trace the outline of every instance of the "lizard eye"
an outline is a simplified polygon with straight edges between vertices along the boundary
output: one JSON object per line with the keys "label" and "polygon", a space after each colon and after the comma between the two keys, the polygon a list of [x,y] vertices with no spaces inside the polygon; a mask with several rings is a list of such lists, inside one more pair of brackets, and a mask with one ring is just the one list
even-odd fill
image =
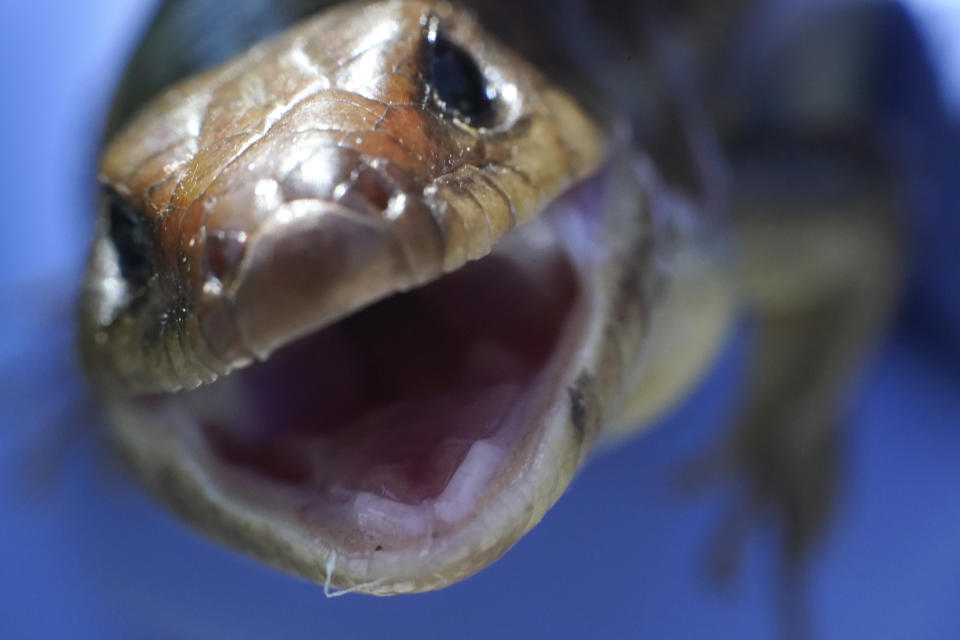
{"label": "lizard eye", "polygon": [[104,203],[107,209],[109,237],[116,252],[118,265],[122,276],[131,286],[138,287],[145,285],[156,271],[152,259],[152,242],[146,221],[136,208],[113,189],[105,188],[103,192]]}
{"label": "lizard eye", "polygon": [[489,127],[495,122],[497,111],[496,107],[497,89],[484,75],[474,58],[460,46],[448,39],[432,23],[427,33],[427,48],[429,81],[433,98],[438,107],[446,113],[473,127]]}

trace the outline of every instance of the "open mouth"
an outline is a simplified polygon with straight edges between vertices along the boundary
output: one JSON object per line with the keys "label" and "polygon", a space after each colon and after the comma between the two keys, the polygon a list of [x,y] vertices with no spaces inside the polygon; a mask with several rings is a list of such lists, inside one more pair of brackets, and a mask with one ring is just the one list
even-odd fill
{"label": "open mouth", "polygon": [[566,331],[573,332],[580,284],[568,257],[545,224],[524,229],[494,253],[422,287],[387,298],[280,350],[266,361],[244,369],[212,385],[184,395],[181,401],[197,419],[213,452],[227,467],[252,479],[302,489],[310,516],[335,527],[350,546],[397,547],[432,537],[473,511],[479,498],[501,472],[506,459],[542,408],[542,387],[549,386],[550,363]]}
{"label": "open mouth", "polygon": [[[509,233],[490,254],[422,287],[390,296],[282,348],[266,359],[193,391],[140,397],[126,404],[127,419],[117,420],[121,439],[133,456],[174,459],[180,482],[198,484],[208,496],[196,504],[175,504],[181,511],[224,510],[213,519],[245,522],[240,531],[255,529],[335,560],[340,584],[394,592],[425,588],[417,574],[431,574],[474,554],[482,567],[498,557],[538,520],[563,489],[596,434],[584,435],[582,398],[577,383],[600,336],[596,285],[603,257],[600,251],[600,176],[571,191],[533,221]],[[443,578],[438,587],[480,568],[466,565]],[[303,559],[270,560],[304,575]],[[237,532],[215,524],[207,527],[236,543]],[[170,476],[170,468],[142,460],[158,476]],[[258,555],[265,555],[251,539],[239,543]]]}

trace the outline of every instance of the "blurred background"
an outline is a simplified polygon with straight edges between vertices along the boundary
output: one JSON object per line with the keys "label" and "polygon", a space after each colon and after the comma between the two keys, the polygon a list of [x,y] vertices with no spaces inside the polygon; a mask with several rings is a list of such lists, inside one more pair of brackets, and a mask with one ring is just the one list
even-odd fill
{"label": "blurred background", "polygon": [[[723,589],[706,580],[706,554],[717,524],[733,498],[729,487],[690,497],[678,491],[677,468],[713,443],[732,406],[736,382],[744,366],[743,337],[732,336],[720,362],[691,398],[646,435],[594,458],[543,522],[498,563],[460,584],[431,594],[383,599],[355,595],[328,601],[316,586],[282,575],[198,537],[158,507],[118,470],[97,434],[98,416],[86,397],[72,354],[72,310],[91,227],[96,145],[112,89],[153,4],[142,0],[88,0],[84,2],[5,2],[0,6],[3,146],[0,171],[4,208],[0,258],[0,638],[355,638],[496,637],[613,638],[776,637],[782,613],[775,528],[761,523],[750,532],[739,574]],[[904,190],[909,261],[906,289],[893,327],[857,388],[845,435],[841,493],[834,526],[809,561],[806,604],[815,638],[956,638],[960,636],[960,246],[960,8],[956,0],[918,0],[904,3],[872,3],[880,18],[874,121],[896,159]],[[824,1],[775,3],[796,19]]]}

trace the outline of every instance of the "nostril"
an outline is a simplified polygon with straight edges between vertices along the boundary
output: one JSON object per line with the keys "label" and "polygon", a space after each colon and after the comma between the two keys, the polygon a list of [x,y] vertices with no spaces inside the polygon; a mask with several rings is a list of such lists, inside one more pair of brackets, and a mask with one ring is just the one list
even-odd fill
{"label": "nostril", "polygon": [[209,275],[215,278],[223,285],[229,285],[233,276],[237,271],[243,259],[247,249],[248,236],[245,232],[217,230],[208,230],[206,234],[206,259]]}
{"label": "nostril", "polygon": [[333,189],[332,195],[334,200],[347,208],[362,214],[373,216],[380,216],[387,210],[391,197],[398,191],[397,186],[390,181],[384,174],[365,163],[360,163],[351,173],[348,179],[342,182]]}
{"label": "nostril", "polygon": [[108,233],[112,244],[116,252],[117,261],[122,277],[134,287],[144,286],[156,273],[153,257],[154,250],[153,241],[148,222],[139,210],[111,187],[103,187],[102,196],[108,218]]}

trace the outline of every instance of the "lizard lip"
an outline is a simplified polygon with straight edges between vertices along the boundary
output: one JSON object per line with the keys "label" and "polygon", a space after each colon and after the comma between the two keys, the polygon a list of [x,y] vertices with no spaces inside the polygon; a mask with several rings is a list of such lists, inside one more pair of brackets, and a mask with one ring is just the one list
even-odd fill
{"label": "lizard lip", "polygon": [[[205,496],[194,506],[176,498],[173,505],[196,521],[195,509],[225,510],[212,519],[244,522],[244,527],[207,526],[216,534],[258,555],[267,555],[248,534],[251,528],[299,548],[288,558],[269,558],[273,563],[316,580],[335,571],[335,583],[381,594],[441,587],[480,568],[462,561],[472,557],[483,566],[494,560],[534,524],[557,496],[581,458],[584,436],[572,448],[557,438],[570,438],[571,390],[576,380],[578,356],[592,327],[590,281],[597,269],[590,247],[600,227],[590,206],[597,191],[596,178],[574,190],[532,222],[508,234],[489,255],[424,286],[389,297],[279,349],[267,359],[192,391],[141,396],[117,409],[128,414],[113,421],[124,449],[141,473],[183,476],[176,483],[195,484]],[[321,575],[303,567],[332,562]]]}

